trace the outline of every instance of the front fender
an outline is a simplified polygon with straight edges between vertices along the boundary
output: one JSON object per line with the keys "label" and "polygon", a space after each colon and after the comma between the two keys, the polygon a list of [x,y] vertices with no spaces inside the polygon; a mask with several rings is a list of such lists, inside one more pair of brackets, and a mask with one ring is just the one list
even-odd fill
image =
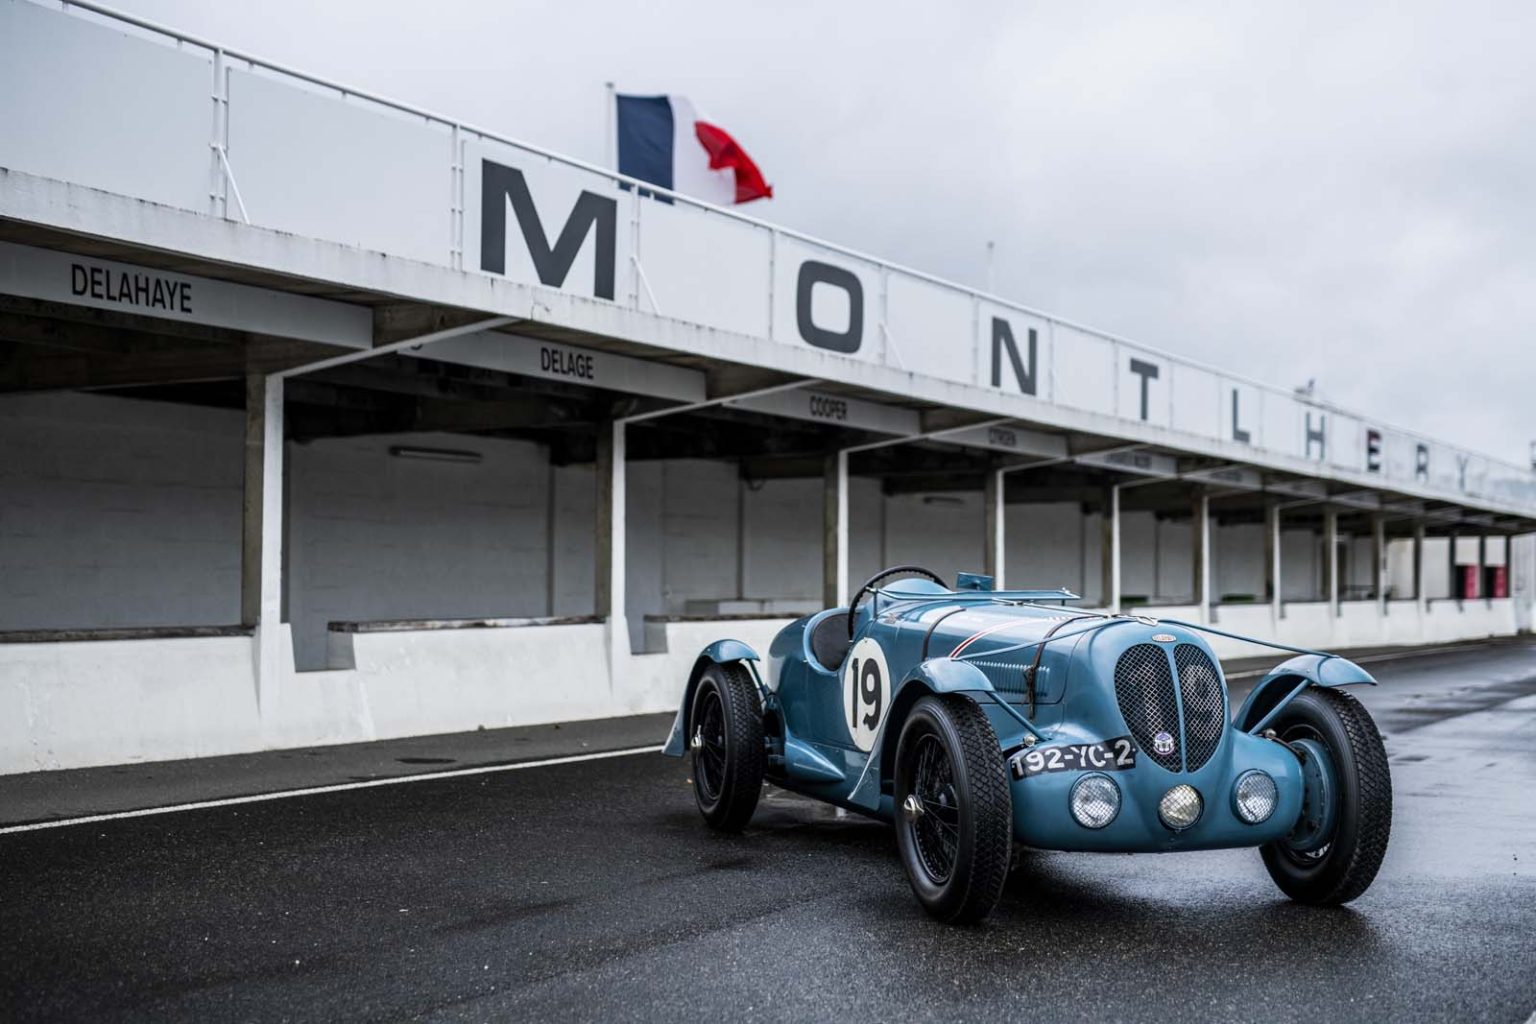
{"label": "front fender", "polygon": [[910,671],[893,696],[891,708],[884,720],[876,747],[878,754],[877,771],[865,773],[880,783],[888,782],[893,776],[896,748],[905,719],[915,703],[924,695],[973,691],[993,691],[994,687],[983,672],[968,662],[939,657],[922,662]]}
{"label": "front fender", "polygon": [[741,661],[760,661],[759,657],[753,648],[741,641],[732,639],[723,639],[709,645],[701,651],[692,668],[681,701],[668,737],[662,751],[667,756],[682,757],[686,751],[686,739],[689,725],[688,714],[699,678],[710,664],[725,664]]}
{"label": "front fender", "polygon": [[1332,655],[1304,654],[1292,658],[1278,665],[1263,677],[1246,699],[1234,719],[1234,727],[1248,731],[1284,707],[1307,685],[1334,687],[1365,684],[1377,686],[1377,680],[1353,661]]}

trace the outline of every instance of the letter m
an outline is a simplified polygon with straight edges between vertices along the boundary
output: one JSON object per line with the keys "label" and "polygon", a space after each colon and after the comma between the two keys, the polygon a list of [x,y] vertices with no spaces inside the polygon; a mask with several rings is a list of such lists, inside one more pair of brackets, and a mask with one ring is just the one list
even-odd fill
{"label": "letter m", "polygon": [[481,270],[505,275],[506,247],[506,208],[509,199],[522,235],[541,284],[561,288],[589,231],[595,233],[594,294],[609,301],[615,298],[617,201],[586,191],[581,193],[554,245],[550,245],[522,171],[487,160],[482,160]]}
{"label": "letter m", "polygon": [[1027,365],[1022,358],[1008,321],[998,317],[992,317],[992,340],[991,383],[993,387],[1002,387],[1002,353],[1006,352],[1021,393],[1036,395],[1037,343],[1037,333],[1034,327],[1028,328],[1027,339],[1028,356]]}

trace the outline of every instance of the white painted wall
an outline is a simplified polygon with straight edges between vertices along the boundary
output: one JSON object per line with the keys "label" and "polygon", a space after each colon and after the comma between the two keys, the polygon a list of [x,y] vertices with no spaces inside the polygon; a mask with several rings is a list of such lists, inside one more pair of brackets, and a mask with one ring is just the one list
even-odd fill
{"label": "white painted wall", "polygon": [[1264,525],[1260,523],[1221,524],[1213,533],[1213,584],[1214,598],[1218,603],[1224,595],[1249,595],[1254,603],[1262,604],[1266,601]]}
{"label": "white painted wall", "polygon": [[1529,631],[1536,622],[1536,534],[1528,534],[1513,539],[1510,552],[1511,564],[1511,594],[1516,610],[1516,624],[1519,629]]}
{"label": "white painted wall", "polygon": [[747,598],[820,600],[821,595],[822,561],[821,543],[824,485],[821,479],[767,480],[741,486],[744,554],[742,596]]}
{"label": "white painted wall", "polygon": [[984,568],[984,509],[981,492],[967,493],[946,492],[941,494],[900,494],[888,496],[885,503],[885,564],[914,564],[926,567],[951,581],[957,571],[981,572]]}
{"label": "white painted wall", "polygon": [[1127,597],[1155,600],[1157,593],[1157,566],[1161,553],[1157,546],[1158,534],[1154,514],[1144,511],[1126,511],[1121,516],[1121,593]]}
{"label": "white painted wall", "polygon": [[1414,597],[1414,543],[1412,538],[1392,538],[1387,543],[1388,593],[1390,599],[1410,599]]}
{"label": "white painted wall", "polygon": [[[1096,521],[1092,531],[1077,502],[1008,505],[1005,512],[1006,542],[1006,585],[1015,588],[1049,588],[1064,587],[1076,593],[1085,594],[1084,570],[1082,549],[1086,539],[1091,539],[1096,560],[1099,542]],[[1091,584],[1096,595],[1099,588],[1097,571],[1095,567]]]}
{"label": "white painted wall", "polygon": [[[204,754],[660,710],[670,707],[698,648],[725,634],[764,646],[783,619],[671,623],[661,628],[667,651],[630,656],[608,680],[604,625],[361,634],[354,638],[356,669],[284,673],[270,702],[257,706],[250,638],[0,645],[0,772]],[[307,668],[323,663],[326,621],[585,614],[592,608],[593,470],[550,466],[544,449],[526,442],[412,435],[289,445],[290,627],[280,627],[281,649]],[[242,414],[100,396],[37,395],[0,400],[0,629],[222,624],[238,619]],[[630,616],[684,612],[690,603],[734,598],[816,600],[820,587],[822,482],[818,480],[771,481],[749,490],[729,462],[632,462],[629,468]],[[1369,601],[1348,605],[1335,617],[1317,600],[1292,600],[1276,624],[1267,605],[1221,607],[1219,625],[1308,646],[1428,642],[1505,633],[1530,621],[1536,542],[1527,536],[1510,555],[1517,597],[1502,601],[1432,601],[1422,619],[1413,601],[1394,601],[1384,620]],[[850,574],[856,583],[883,565],[911,561],[950,573],[983,567],[981,495],[882,496],[878,480],[850,481]],[[1066,586],[1099,603],[1101,521],[1073,502],[1008,507],[1008,578],[1013,586]],[[1127,513],[1122,532],[1125,591],[1170,602],[1188,598],[1189,522]],[[1262,527],[1236,524],[1214,531],[1216,592],[1262,592]],[[1320,582],[1317,534],[1286,531],[1286,593],[1312,598]],[[485,457],[478,465],[407,460],[388,455],[391,443],[475,450]],[[1448,548],[1432,539],[1425,556],[1430,594],[1448,592]],[[1349,578],[1369,573],[1369,540],[1355,540]],[[1395,581],[1411,570],[1410,547],[1397,545],[1388,565]]]}
{"label": "white painted wall", "polygon": [[[0,645],[0,774],[239,752],[672,710],[699,649],[720,636],[736,636],[762,651],[786,619],[745,621],[667,623],[667,652],[627,656],[609,680],[604,624],[359,634],[356,639],[356,669],[281,674],[272,692],[258,704],[251,637]],[[1515,601],[1433,601],[1422,618],[1415,602],[1394,602],[1384,620],[1365,601],[1345,606],[1336,618],[1322,602],[1292,604],[1279,624],[1271,621],[1268,605],[1221,608],[1219,626],[1303,646],[1334,647],[1354,644],[1443,642],[1509,633],[1515,625]],[[1248,645],[1215,637],[1212,644],[1221,657],[1264,653]],[[279,654],[290,653],[287,626],[279,629]]]}
{"label": "white painted wall", "polygon": [[595,605],[595,546],[594,541],[596,490],[594,466],[586,465],[551,468],[554,495],[553,522],[554,547],[550,560],[553,588],[553,599],[549,609],[551,616],[592,615]]}
{"label": "white painted wall", "polygon": [[[763,650],[785,619],[746,622],[668,624],[668,653],[630,656],[613,686],[608,678],[604,624],[358,634],[355,639],[356,669],[281,674],[274,691],[258,704],[251,637],[0,645],[0,774],[233,753],[664,711],[675,707],[696,654],[709,641],[730,633]],[[279,650],[290,652],[287,627],[280,628]]]}
{"label": "white painted wall", "polygon": [[1281,536],[1281,592],[1284,601],[1311,601],[1323,599],[1322,541],[1319,532],[1303,529],[1283,529]]}
{"label": "white painted wall", "polygon": [[[1162,604],[1189,604],[1195,600],[1192,553],[1194,542],[1193,527],[1189,520],[1162,519],[1158,521],[1156,539],[1157,585],[1157,603]],[[1213,563],[1214,559],[1214,539],[1217,526],[1213,521],[1212,526]]]}
{"label": "white painted wall", "polygon": [[[302,666],[324,665],[326,623],[335,620],[591,614],[593,606],[594,479],[591,466],[550,467],[546,452],[533,444],[457,436],[405,435],[397,437],[329,440],[289,446],[289,614]],[[229,624],[238,620],[241,415],[237,412],[80,394],[0,397],[0,564],[8,585],[0,591],[0,629]],[[629,614],[638,642],[646,615],[677,614],[731,599],[815,602],[820,592],[822,480],[806,479],[741,483],[731,462],[632,462],[629,468]],[[914,561],[946,574],[983,567],[981,494],[882,495],[877,479],[850,480],[850,578],[855,584],[885,565]],[[1014,586],[1066,586],[1101,604],[1100,519],[1071,502],[1008,507],[1008,580]],[[1122,519],[1122,591],[1168,605],[1191,601],[1189,523],[1128,511]],[[1212,537],[1214,593],[1263,595],[1263,526],[1216,524]],[[1317,533],[1297,529],[1283,534],[1283,594],[1289,602],[1320,598],[1323,554]],[[478,465],[405,460],[387,454],[392,443],[471,449],[485,456]],[[1430,599],[1450,594],[1447,541],[1430,537],[1425,550],[1425,585]],[[1364,535],[1344,541],[1345,583],[1370,585],[1371,540]],[[1388,572],[1393,597],[1411,595],[1411,543],[1389,545]],[[1476,559],[1476,538],[1462,538],[1457,558]],[[1503,544],[1495,540],[1487,551],[1490,565],[1505,561]]]}
{"label": "white painted wall", "polygon": [[[421,618],[521,617],[547,614],[550,604],[548,552],[550,481],[545,451],[532,443],[451,435],[414,434],[326,440],[288,445],[288,612],[300,667],[317,668],[325,665],[327,624],[332,621],[369,621]],[[484,461],[474,464],[392,457],[388,448],[400,445],[476,451]]]}
{"label": "white painted wall", "polygon": [[82,394],[0,394],[0,580],[0,630],[178,625],[223,625],[239,623],[243,416],[239,412]]}
{"label": "white painted wall", "polygon": [[1424,545],[1424,578],[1426,597],[1431,600],[1447,598],[1452,594],[1450,570],[1448,560],[1450,543],[1449,538],[1441,537],[1426,538]]}
{"label": "white painted wall", "polygon": [[849,591],[892,563],[887,543],[889,507],[884,498],[880,481],[865,477],[851,477],[849,481]]}
{"label": "white painted wall", "polygon": [[710,600],[741,596],[738,577],[738,525],[740,490],[737,465],[727,462],[699,460],[671,460],[658,463],[662,481],[663,609],[670,614],[684,613],[690,600]]}

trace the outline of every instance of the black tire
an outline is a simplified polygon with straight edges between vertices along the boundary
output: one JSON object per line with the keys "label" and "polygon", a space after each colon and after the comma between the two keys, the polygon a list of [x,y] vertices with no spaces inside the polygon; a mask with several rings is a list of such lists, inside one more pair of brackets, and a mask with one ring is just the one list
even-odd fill
{"label": "black tire", "polygon": [[[994,730],[980,707],[967,697],[928,695],[917,701],[904,724],[897,748],[894,789],[898,850],[914,893],[927,912],[944,923],[972,924],[991,914],[1001,895],[1009,871],[1013,842],[1012,806],[1006,767]],[[907,809],[907,799],[915,794],[921,810],[914,814]]]}
{"label": "black tire", "polygon": [[1305,738],[1320,742],[1332,758],[1338,791],[1333,827],[1324,847],[1312,852],[1298,852],[1287,838],[1261,847],[1263,862],[1279,888],[1295,901],[1316,905],[1340,905],[1359,897],[1370,886],[1383,860],[1390,835],[1392,812],[1392,787],[1385,749],[1379,732],[1367,710],[1353,697],[1337,689],[1314,687],[1301,692],[1270,724],[1280,739],[1290,742]]}
{"label": "black tire", "polygon": [[690,745],[693,751],[693,785],[698,807],[706,822],[715,830],[739,833],[750,820],[760,797],[764,777],[765,755],[761,709],[757,689],[748,671],[739,663],[709,665],[698,681],[690,711]]}

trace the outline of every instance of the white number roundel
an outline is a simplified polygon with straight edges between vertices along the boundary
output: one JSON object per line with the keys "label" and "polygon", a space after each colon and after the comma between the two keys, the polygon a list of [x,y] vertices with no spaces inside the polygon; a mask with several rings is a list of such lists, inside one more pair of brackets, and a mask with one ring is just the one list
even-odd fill
{"label": "white number roundel", "polygon": [[858,641],[844,662],[842,684],[845,719],[853,743],[859,750],[867,752],[872,749],[881,722],[888,708],[891,694],[890,674],[883,651],[875,639],[866,637]]}

